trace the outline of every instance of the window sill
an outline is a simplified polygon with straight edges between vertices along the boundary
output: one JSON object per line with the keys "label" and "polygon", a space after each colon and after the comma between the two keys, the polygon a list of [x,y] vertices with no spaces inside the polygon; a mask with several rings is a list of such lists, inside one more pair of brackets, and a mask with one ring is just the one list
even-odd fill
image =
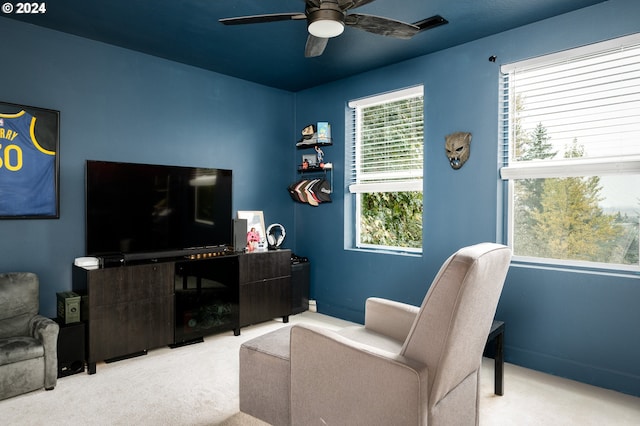
{"label": "window sill", "polygon": [[345,247],[344,251],[349,251],[367,253],[374,254],[391,255],[395,255],[408,257],[421,258],[423,254],[422,251],[418,252],[411,252],[399,250],[390,250],[370,248],[365,248]]}
{"label": "window sill", "polygon": [[598,263],[592,263],[576,261],[563,261],[548,259],[534,258],[519,256],[513,256],[511,265],[517,267],[547,270],[554,270],[567,272],[584,273],[610,276],[631,277],[636,278],[640,277],[640,267],[629,265],[614,265]]}

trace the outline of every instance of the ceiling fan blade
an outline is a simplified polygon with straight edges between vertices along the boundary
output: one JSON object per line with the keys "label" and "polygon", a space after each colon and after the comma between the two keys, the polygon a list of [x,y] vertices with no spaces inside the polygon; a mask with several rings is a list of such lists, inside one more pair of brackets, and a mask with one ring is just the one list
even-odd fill
{"label": "ceiling fan blade", "polygon": [[303,13],[281,13],[277,14],[270,14],[247,16],[227,18],[218,19],[220,23],[227,25],[233,25],[246,24],[261,23],[281,21],[292,20],[301,20],[306,19],[306,15]]}
{"label": "ceiling fan blade", "polygon": [[310,7],[314,7],[319,8],[320,6],[321,0],[305,0],[305,3]]}
{"label": "ceiling fan blade", "polygon": [[351,14],[346,16],[345,20],[345,24],[362,30],[381,35],[404,39],[408,39],[414,36],[420,31],[420,27],[415,25],[387,18],[379,17],[371,15],[357,14]]}
{"label": "ceiling fan blade", "polygon": [[309,33],[307,40],[305,48],[305,57],[309,58],[310,57],[316,57],[322,55],[327,45],[329,38],[322,38],[316,37],[310,34]]}
{"label": "ceiling fan blade", "polygon": [[344,11],[357,8],[361,6],[365,5],[374,1],[375,0],[338,0],[339,7]]}

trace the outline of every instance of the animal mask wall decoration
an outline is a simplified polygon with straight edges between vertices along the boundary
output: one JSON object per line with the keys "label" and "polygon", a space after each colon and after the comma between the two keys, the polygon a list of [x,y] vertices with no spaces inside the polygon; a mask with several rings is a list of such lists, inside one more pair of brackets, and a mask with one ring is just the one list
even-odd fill
{"label": "animal mask wall decoration", "polygon": [[470,145],[472,137],[472,134],[468,132],[456,132],[445,136],[445,149],[446,155],[452,168],[456,170],[461,168],[469,158],[470,154]]}

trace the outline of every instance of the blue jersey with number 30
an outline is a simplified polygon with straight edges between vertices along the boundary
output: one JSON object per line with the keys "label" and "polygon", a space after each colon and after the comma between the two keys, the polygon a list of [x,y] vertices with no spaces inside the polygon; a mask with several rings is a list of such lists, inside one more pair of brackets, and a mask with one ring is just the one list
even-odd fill
{"label": "blue jersey with number 30", "polygon": [[56,214],[55,152],[46,150],[40,146],[35,137],[35,130],[36,118],[24,111],[14,114],[0,114],[0,216],[33,215],[52,215]]}

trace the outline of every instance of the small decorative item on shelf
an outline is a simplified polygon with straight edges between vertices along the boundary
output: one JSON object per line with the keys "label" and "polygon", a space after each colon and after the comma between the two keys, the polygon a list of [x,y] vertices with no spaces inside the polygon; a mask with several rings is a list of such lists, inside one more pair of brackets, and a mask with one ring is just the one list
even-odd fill
{"label": "small decorative item on shelf", "polygon": [[316,124],[310,124],[304,127],[302,131],[302,138],[297,142],[296,146],[299,148],[310,148],[319,145],[332,145],[331,130],[331,125],[327,122],[319,122]]}
{"label": "small decorative item on shelf", "polygon": [[324,153],[321,148],[317,145],[316,144],[315,149],[317,153],[317,162],[318,166],[322,168],[324,164],[323,160],[324,154]]}
{"label": "small decorative item on shelf", "polygon": [[331,140],[331,131],[330,124],[327,122],[318,122],[317,127],[317,139],[318,143],[329,143]]}
{"label": "small decorative item on shelf", "polygon": [[317,157],[315,155],[311,154],[304,154],[306,155],[302,155],[302,169],[306,170],[311,169],[318,167],[317,161]]}

